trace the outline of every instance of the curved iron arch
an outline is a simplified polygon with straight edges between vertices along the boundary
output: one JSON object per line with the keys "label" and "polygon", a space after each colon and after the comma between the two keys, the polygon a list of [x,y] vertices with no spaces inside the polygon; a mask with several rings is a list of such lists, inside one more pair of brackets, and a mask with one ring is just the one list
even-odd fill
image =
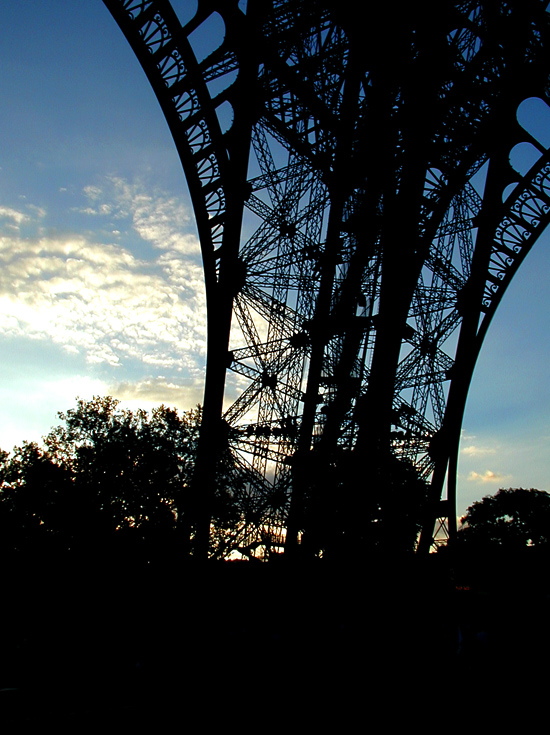
{"label": "curved iron arch", "polygon": [[[294,544],[303,526],[299,465],[314,449],[321,461],[338,447],[373,457],[382,441],[413,462],[432,482],[435,501],[440,497],[445,473],[458,449],[457,433],[474,364],[490,319],[517,267],[547,222],[545,174],[526,176],[505,204],[497,200],[504,187],[490,182],[499,174],[510,183],[503,157],[520,138],[510,112],[521,96],[543,96],[549,67],[540,51],[547,47],[548,21],[545,4],[536,0],[519,9],[511,2],[496,7],[472,0],[438,10],[438,31],[425,34],[431,10],[396,17],[380,10],[365,45],[354,14],[319,0],[249,2],[245,14],[236,2],[199,1],[196,16],[182,28],[168,0],[104,0],[132,45],[156,93],[173,134],[189,184],[201,240],[208,299],[208,353],[204,428],[197,474],[208,485],[209,450],[224,438],[247,457],[247,514],[234,547],[278,546],[285,531]],[[226,41],[199,64],[187,37],[216,11],[226,23]],[[241,393],[220,419],[228,367],[242,380]],[[223,132],[215,111],[224,101],[233,105],[234,119],[230,131]],[[475,174],[490,160],[490,173],[483,197],[475,188]],[[201,503],[203,549],[208,543],[207,492]],[[526,234],[515,247],[505,240],[520,220]],[[241,244],[241,227],[248,216],[261,223]],[[230,345],[231,317],[237,322],[242,343]],[[426,521],[424,538],[432,540],[435,510]],[[508,121],[494,143],[494,127],[508,114]],[[454,359],[447,347],[459,336]],[[294,478],[293,505],[287,507]],[[209,93],[214,81],[222,91]]]}
{"label": "curved iron arch", "polygon": [[[493,189],[490,193],[491,207],[484,223],[482,212],[476,224],[482,231],[480,235],[481,245],[476,269],[465,286],[469,309],[461,324],[455,362],[456,377],[451,381],[445,416],[441,431],[445,433],[448,456],[440,457],[434,473],[435,495],[440,494],[448,462],[448,496],[450,507],[447,511],[451,537],[456,530],[456,484],[461,427],[468,393],[477,361],[491,322],[512,279],[537,240],[550,223],[550,150],[545,150],[524,131],[513,125],[514,133],[493,161],[495,171],[490,182]],[[509,161],[509,151],[519,142],[530,142],[536,144],[541,154],[539,159],[523,177],[512,170]],[[433,522],[429,520],[425,533],[430,540],[433,532]],[[512,180],[516,185],[505,199],[504,194]],[[540,97],[550,101],[543,88]],[[519,104],[513,104],[510,111],[515,112]],[[530,98],[526,92],[524,99]]]}

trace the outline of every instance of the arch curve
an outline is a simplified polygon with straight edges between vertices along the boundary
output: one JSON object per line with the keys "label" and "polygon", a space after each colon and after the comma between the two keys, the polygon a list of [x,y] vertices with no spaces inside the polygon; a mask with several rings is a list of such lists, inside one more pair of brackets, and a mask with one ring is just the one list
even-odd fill
{"label": "arch curve", "polygon": [[[230,444],[246,475],[243,522],[232,546],[244,553],[279,548],[286,533],[286,551],[295,553],[301,534],[311,529],[307,498],[317,492],[307,475],[313,457],[327,469],[336,454],[346,453],[354,466],[377,462],[381,446],[414,463],[423,476],[431,479],[434,508],[455,453],[469,383],[487,328],[511,278],[549,220],[548,153],[517,121],[517,106],[527,95],[544,97],[548,71],[549,24],[545,3],[502,3],[494,12],[475,0],[451,6],[427,35],[428,14],[403,13],[398,19],[399,63],[388,65],[381,42],[366,49],[347,15],[326,2],[248,2],[245,13],[237,3],[199,2],[196,16],[182,28],[168,1],[104,0],[142,62],[171,128],[191,190],[201,240],[208,300],[208,357],[203,434],[196,475],[206,489],[196,505],[203,553],[208,547],[209,448]],[[201,61],[195,56],[189,38],[213,11],[225,22],[226,39]],[[510,151],[522,141],[536,145],[542,156],[523,176],[509,166]],[[229,130],[222,129],[216,113],[222,100],[231,104],[235,116]],[[424,548],[432,542],[434,513],[424,522]],[[485,186],[479,186],[475,175],[486,166]],[[223,408],[225,388],[237,396]],[[318,540],[318,552],[333,539]]]}

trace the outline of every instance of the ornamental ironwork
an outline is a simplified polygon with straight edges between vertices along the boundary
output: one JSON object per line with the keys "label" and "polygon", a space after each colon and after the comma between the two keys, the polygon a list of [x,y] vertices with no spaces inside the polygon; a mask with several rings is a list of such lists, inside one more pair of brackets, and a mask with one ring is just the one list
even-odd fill
{"label": "ornamental ironwork", "polygon": [[[549,19],[545,1],[487,3],[481,0],[374,7],[317,0],[200,0],[183,25],[168,0],[104,0],[141,62],[169,124],[189,184],[203,255],[208,311],[208,354],[202,435],[196,471],[195,542],[214,556],[237,552],[266,556],[285,545],[290,555],[301,546],[315,556],[331,546],[318,513],[321,496],[330,516],[330,482],[343,473],[354,487],[339,504],[333,533],[354,534],[366,521],[369,470],[388,454],[412,464],[431,486],[419,548],[429,549],[436,528],[455,523],[456,466],[461,423],[468,389],[486,331],[511,278],[550,219],[550,152],[517,123],[517,108],[529,96],[548,101]],[[243,512],[237,530],[217,546],[210,537],[209,503],[216,455],[229,446],[239,475],[234,490]],[[534,147],[540,159],[525,176],[510,166],[509,152],[521,141]],[[202,58],[201,38],[207,37],[214,49]],[[213,30],[224,26],[216,44]]]}

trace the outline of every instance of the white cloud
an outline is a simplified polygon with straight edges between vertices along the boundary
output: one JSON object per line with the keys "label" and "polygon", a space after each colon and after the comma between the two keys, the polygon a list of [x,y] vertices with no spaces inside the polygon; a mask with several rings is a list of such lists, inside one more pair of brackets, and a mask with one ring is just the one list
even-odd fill
{"label": "white cloud", "polygon": [[28,207],[27,207],[35,218],[42,219],[46,216],[47,212],[46,211],[43,207],[40,207],[29,203]]}
{"label": "white cloud", "polygon": [[86,196],[90,199],[95,200],[101,198],[103,193],[101,188],[91,185],[87,185],[89,186],[84,187],[83,191]]}
{"label": "white cloud", "polygon": [[492,448],[481,447],[474,445],[471,445],[461,448],[461,453],[466,456],[475,457],[483,456],[489,454],[495,454],[496,450]]}
{"label": "white cloud", "polygon": [[473,471],[469,472],[468,479],[469,481],[473,481],[485,483],[499,483],[505,480],[509,479],[509,476],[496,472],[487,469],[484,473],[480,473]]}
{"label": "white cloud", "polygon": [[130,182],[120,176],[106,177],[101,186],[86,186],[82,192],[88,200],[88,205],[79,209],[80,213],[102,217],[109,217],[116,222],[129,217],[132,228],[143,240],[152,244],[154,248],[182,255],[199,255],[200,249],[195,233],[187,231],[193,222],[190,209],[183,200],[160,191],[149,191],[143,182],[137,179]]}
{"label": "white cloud", "polygon": [[0,220],[4,220],[3,225],[8,227],[10,229],[18,230],[21,224],[30,220],[29,216],[23,212],[13,209],[14,208],[0,206]]}
{"label": "white cloud", "polygon": [[162,192],[148,192],[143,183],[111,178],[86,188],[80,213],[85,217],[85,229],[78,234],[55,235],[55,216],[26,201],[18,208],[0,207],[0,335],[5,341],[2,388],[0,446],[6,449],[25,439],[37,440],[56,422],[56,412],[74,405],[75,396],[114,395],[128,408],[151,408],[161,403],[189,410],[203,400],[206,341],[206,307],[200,250],[186,204]]}
{"label": "white cloud", "polygon": [[[114,178],[107,180],[105,187],[86,186],[84,194],[94,205],[86,208],[103,217],[128,213],[136,232],[133,237],[147,238],[161,252],[153,259],[143,260],[126,247],[98,242],[93,235],[24,238],[15,233],[0,238],[0,335],[48,340],[63,347],[66,352],[84,355],[90,364],[106,364],[116,368],[130,359],[160,368],[184,368],[194,374],[201,374],[205,351],[206,317],[203,273],[197,258],[198,244],[195,236],[178,228],[178,223],[187,223],[189,219],[186,206],[163,194],[146,195],[142,184]],[[0,214],[16,223],[29,222],[29,215],[6,208],[0,208]],[[44,215],[43,211],[34,208],[36,219]],[[105,190],[114,197],[107,202]]]}
{"label": "white cloud", "polygon": [[203,384],[201,379],[186,380],[181,384],[170,381],[161,376],[136,382],[122,382],[114,384],[109,387],[109,394],[118,397],[124,406],[132,409],[141,408],[150,408],[162,404],[181,407],[187,411],[203,401]]}

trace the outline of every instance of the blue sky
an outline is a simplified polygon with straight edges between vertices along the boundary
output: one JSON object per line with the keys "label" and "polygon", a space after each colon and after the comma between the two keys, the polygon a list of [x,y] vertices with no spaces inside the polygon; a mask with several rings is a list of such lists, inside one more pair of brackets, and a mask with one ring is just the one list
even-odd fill
{"label": "blue sky", "polygon": [[[199,247],[184,176],[164,118],[138,62],[101,0],[4,0],[0,7],[0,299],[0,447],[8,449],[26,439],[37,440],[56,422],[56,412],[74,406],[75,397],[112,394],[130,406],[149,408],[162,402],[188,410],[201,400],[204,374],[206,317]],[[550,490],[548,449],[550,437],[550,388],[547,381],[550,242],[546,234],[527,258],[497,313],[481,356],[467,406],[459,472],[459,512],[473,501],[504,486],[522,486]],[[173,5],[183,18],[193,7],[191,0],[180,0]]]}
{"label": "blue sky", "polygon": [[17,0],[1,6],[0,151],[0,330],[3,348],[0,359],[0,446],[7,448],[26,439],[37,439],[56,421],[56,412],[73,406],[75,397],[109,393],[147,408],[162,402],[188,409],[201,400],[205,357],[205,312],[200,255],[184,177],[166,124],[147,81],[125,39],[100,0],[75,3],[68,0]]}

